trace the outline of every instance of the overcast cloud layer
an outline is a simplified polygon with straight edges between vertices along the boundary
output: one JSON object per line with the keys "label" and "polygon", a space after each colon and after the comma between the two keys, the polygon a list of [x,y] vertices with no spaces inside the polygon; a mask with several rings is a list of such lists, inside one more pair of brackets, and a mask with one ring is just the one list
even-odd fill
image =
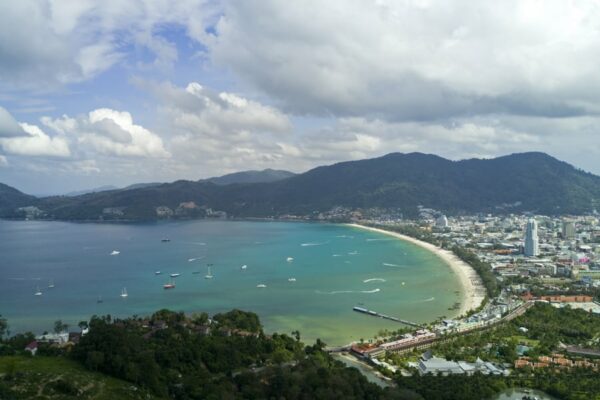
{"label": "overcast cloud layer", "polygon": [[249,1],[237,2],[142,0],[128,2],[116,1],[26,0],[0,3],[0,180],[31,193],[54,193],[109,184],[123,185],[135,182],[201,178],[246,169],[281,168],[299,172],[326,163],[377,156],[395,151],[435,153],[448,158],[489,157],[523,151],[544,151],[584,169],[600,174],[600,5],[592,2],[562,1],[326,1]]}

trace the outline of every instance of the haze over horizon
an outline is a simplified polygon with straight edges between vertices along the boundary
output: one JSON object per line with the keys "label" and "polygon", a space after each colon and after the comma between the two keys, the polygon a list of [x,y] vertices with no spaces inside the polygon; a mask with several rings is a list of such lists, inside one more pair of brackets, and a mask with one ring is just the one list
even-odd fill
{"label": "haze over horizon", "polygon": [[477,2],[456,1],[358,2],[308,2],[254,1],[242,2],[189,0],[177,2],[142,0],[131,2],[25,0],[0,4],[0,181],[29,193],[61,193],[107,185],[125,186],[132,183],[206,178],[244,170],[280,169],[301,172],[320,165],[379,156],[392,152],[424,152],[455,160],[476,157],[489,158],[517,152],[542,151],[590,172],[600,174],[600,141],[597,132],[600,122],[600,25],[600,4],[546,1],[540,14],[538,1]]}

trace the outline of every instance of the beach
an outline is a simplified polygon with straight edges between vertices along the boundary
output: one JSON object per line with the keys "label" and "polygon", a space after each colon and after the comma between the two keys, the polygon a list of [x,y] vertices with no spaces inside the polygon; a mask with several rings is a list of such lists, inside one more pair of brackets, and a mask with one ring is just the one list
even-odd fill
{"label": "beach", "polygon": [[486,290],[479,276],[472,267],[457,257],[453,252],[441,248],[429,243],[398,233],[377,228],[356,224],[347,224],[348,226],[388,235],[414,244],[430,251],[444,261],[452,270],[457,276],[462,288],[464,296],[458,311],[458,315],[463,315],[469,311],[478,308],[482,303],[486,296]]}

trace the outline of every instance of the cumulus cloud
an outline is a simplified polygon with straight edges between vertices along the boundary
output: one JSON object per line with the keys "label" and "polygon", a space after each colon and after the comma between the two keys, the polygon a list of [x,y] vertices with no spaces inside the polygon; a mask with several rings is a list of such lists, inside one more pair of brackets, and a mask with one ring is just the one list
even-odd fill
{"label": "cumulus cloud", "polygon": [[161,137],[142,126],[133,123],[133,119],[130,113],[125,111],[118,111],[106,108],[100,108],[92,111],[85,115],[76,118],[72,118],[65,115],[57,119],[46,117],[42,118],[43,124],[55,131],[73,138],[78,143],[78,147],[83,151],[88,150],[93,154],[98,153],[105,155],[132,157],[169,158],[170,154],[165,148]]}
{"label": "cumulus cloud", "polygon": [[18,155],[32,156],[69,157],[71,154],[68,142],[64,137],[50,136],[41,130],[38,126],[25,123],[21,123],[20,126],[27,135],[18,137],[6,138],[0,138],[0,145],[6,153]]}

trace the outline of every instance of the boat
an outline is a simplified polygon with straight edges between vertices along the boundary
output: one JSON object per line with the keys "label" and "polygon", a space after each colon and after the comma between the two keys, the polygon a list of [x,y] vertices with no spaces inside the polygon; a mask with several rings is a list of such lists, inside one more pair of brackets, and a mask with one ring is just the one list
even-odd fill
{"label": "boat", "polygon": [[247,269],[247,265],[242,265],[241,268],[243,270]]}
{"label": "boat", "polygon": [[117,250],[113,250],[110,254],[112,256],[119,255],[120,253],[121,252]]}
{"label": "boat", "polygon": [[161,242],[170,242],[170,239],[168,238],[163,238],[162,237]]}
{"label": "boat", "polygon": [[292,277],[293,278],[288,278],[288,281],[291,282],[296,282],[296,278]]}
{"label": "boat", "polygon": [[286,261],[289,262],[293,262],[294,258],[292,257],[287,257]]}
{"label": "boat", "polygon": [[171,273],[170,276],[172,278],[174,278],[180,276],[180,273]]}
{"label": "boat", "polygon": [[54,288],[55,286],[53,280],[50,280],[48,286],[48,288]]}
{"label": "boat", "polygon": [[175,285],[172,279],[171,279],[169,283],[163,285],[163,289],[171,289],[175,288]]}
{"label": "boat", "polygon": [[155,275],[159,275],[163,273],[160,271],[155,271]]}
{"label": "boat", "polygon": [[205,279],[212,279],[213,277],[212,273],[211,275],[211,269],[209,265],[208,267],[208,271],[206,276],[205,274]]}
{"label": "boat", "polygon": [[122,290],[120,297],[121,296],[123,298],[127,298],[128,296],[128,294],[126,289],[125,286]]}
{"label": "boat", "polygon": [[265,288],[268,287],[264,284],[259,284],[255,287],[260,288]]}
{"label": "boat", "polygon": [[35,296],[41,296],[43,294],[40,290],[39,286],[38,286],[35,293]]}
{"label": "boat", "polygon": [[97,300],[98,305],[99,303],[103,303],[102,297],[100,295]]}

